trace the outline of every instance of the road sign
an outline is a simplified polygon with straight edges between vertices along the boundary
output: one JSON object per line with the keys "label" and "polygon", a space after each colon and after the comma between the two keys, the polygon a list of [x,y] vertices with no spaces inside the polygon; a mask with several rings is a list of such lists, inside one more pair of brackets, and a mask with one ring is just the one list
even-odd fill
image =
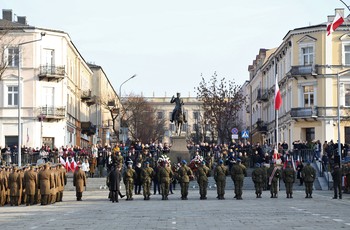
{"label": "road sign", "polygon": [[243,130],[241,134],[242,138],[249,138],[249,131],[247,130]]}
{"label": "road sign", "polygon": [[238,140],[238,134],[233,134],[232,133],[231,138],[236,140],[237,138]]}
{"label": "road sign", "polygon": [[233,128],[231,131],[233,135],[234,134],[237,135],[238,133],[239,132],[237,128]]}

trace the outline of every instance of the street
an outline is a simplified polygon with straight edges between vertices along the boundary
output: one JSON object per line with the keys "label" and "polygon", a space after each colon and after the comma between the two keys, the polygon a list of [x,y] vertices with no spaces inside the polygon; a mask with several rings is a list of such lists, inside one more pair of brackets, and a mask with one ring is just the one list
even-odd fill
{"label": "street", "polygon": [[133,201],[119,200],[119,203],[113,203],[107,200],[108,190],[87,191],[83,193],[83,202],[76,201],[74,191],[65,191],[62,203],[46,206],[39,205],[14,207],[8,206],[0,207],[0,223],[1,229],[130,229],[312,229],[350,229],[349,207],[350,203],[350,195],[345,193],[342,200],[332,200],[333,191],[314,191],[313,199],[306,199],[303,191],[299,190],[294,192],[294,199],[286,199],[284,191],[280,191],[278,199],[271,199],[268,191],[264,191],[261,199],[256,199],[254,190],[243,190],[243,200],[233,200],[233,190],[226,190],[225,200],[216,200],[216,190],[208,190],[208,200],[199,200],[198,190],[189,190],[189,200],[184,201],[180,199],[179,186],[174,194],[170,195],[168,201],[162,201],[160,195],[152,195],[150,201],[144,201],[142,195],[135,195]]}

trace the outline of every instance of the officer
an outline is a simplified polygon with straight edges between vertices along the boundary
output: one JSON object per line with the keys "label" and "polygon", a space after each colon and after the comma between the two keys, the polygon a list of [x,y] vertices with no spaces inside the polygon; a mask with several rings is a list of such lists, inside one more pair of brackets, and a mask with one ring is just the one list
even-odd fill
{"label": "officer", "polygon": [[44,164],[43,168],[44,169],[39,172],[38,177],[39,183],[38,183],[40,191],[41,197],[41,205],[47,205],[49,202],[50,189],[51,189],[54,183],[53,179],[51,176],[51,172],[48,164]]}
{"label": "officer", "polygon": [[161,186],[162,200],[168,200],[168,196],[169,192],[170,181],[173,176],[173,173],[170,167],[168,162],[165,162],[163,167],[160,168],[158,172],[158,180]]}
{"label": "officer", "polygon": [[226,182],[226,177],[229,173],[227,168],[224,164],[223,166],[223,161],[221,158],[218,162],[218,164],[215,168],[214,173],[214,180],[216,181],[217,189],[217,197],[219,200],[223,200],[226,198],[224,198]]}
{"label": "officer", "polygon": [[78,165],[78,167],[75,171],[73,177],[73,184],[76,188],[76,195],[77,201],[82,201],[82,196],[84,189],[85,186],[86,188],[86,177],[85,172],[81,169],[81,165]]}
{"label": "officer", "polygon": [[339,193],[339,199],[342,199],[342,170],[337,163],[336,165],[335,163],[334,168],[332,173],[333,183],[334,191],[334,195],[333,199],[337,199]]}
{"label": "officer", "polygon": [[133,163],[132,161],[128,161],[128,165],[126,170],[124,172],[123,177],[123,181],[125,185],[127,199],[125,200],[133,200],[133,195],[134,181],[136,178],[136,173],[134,169],[132,167]]}
{"label": "officer", "polygon": [[26,196],[26,204],[27,206],[35,204],[34,203],[34,198],[36,190],[36,188],[38,184],[37,177],[37,173],[34,171],[33,166],[29,166],[29,170],[25,172],[24,177],[24,181]]}
{"label": "officer", "polygon": [[252,179],[254,183],[256,194],[256,198],[261,198],[263,187],[266,180],[266,176],[263,168],[261,168],[259,163],[256,163],[255,166],[255,168],[252,173]]}
{"label": "officer", "polygon": [[308,161],[306,166],[304,166],[301,172],[301,175],[304,181],[305,185],[305,189],[306,197],[304,198],[312,198],[312,196],[313,184],[316,178],[316,170],[310,165],[310,161]]}
{"label": "officer", "polygon": [[206,162],[204,161],[202,161],[198,168],[195,172],[195,175],[197,179],[197,182],[199,186],[200,199],[203,200],[207,199],[206,195],[207,195],[208,177],[210,174],[210,169],[206,166]]}
{"label": "officer", "polygon": [[13,170],[9,175],[9,180],[10,198],[10,202],[11,206],[16,205],[14,206],[18,206],[18,200],[20,196],[20,191],[22,188],[22,181],[20,177],[20,175],[18,171],[18,167],[14,166],[13,169]]}
{"label": "officer", "polygon": [[243,187],[244,177],[247,176],[246,168],[242,163],[241,165],[241,160],[239,157],[234,164],[231,169],[231,179],[233,180],[235,189],[235,198],[238,200],[242,200],[242,193]]}
{"label": "officer", "polygon": [[294,198],[292,197],[293,191],[293,184],[295,181],[295,172],[293,168],[291,166],[291,162],[288,162],[286,167],[282,172],[282,178],[285,185],[286,190],[287,198]]}
{"label": "officer", "polygon": [[141,175],[141,179],[143,187],[143,192],[144,200],[149,200],[150,198],[150,189],[153,177],[154,177],[154,171],[152,167],[150,167],[150,163],[147,161],[145,162],[145,166],[142,170]]}
{"label": "officer", "polygon": [[278,185],[281,174],[280,170],[276,164],[275,160],[274,159],[271,163],[270,167],[267,172],[268,178],[269,176],[269,181],[271,197],[269,198],[277,198],[278,190]]}
{"label": "officer", "polygon": [[0,169],[0,206],[4,206],[6,201],[6,196],[7,186],[8,188],[7,183],[7,179],[6,175],[5,168],[1,166]]}
{"label": "officer", "polygon": [[178,178],[180,183],[181,189],[181,199],[183,200],[187,200],[189,183],[190,179],[190,176],[192,179],[193,175],[192,171],[187,165],[187,164],[186,160],[182,160],[181,165],[181,166],[178,170]]}

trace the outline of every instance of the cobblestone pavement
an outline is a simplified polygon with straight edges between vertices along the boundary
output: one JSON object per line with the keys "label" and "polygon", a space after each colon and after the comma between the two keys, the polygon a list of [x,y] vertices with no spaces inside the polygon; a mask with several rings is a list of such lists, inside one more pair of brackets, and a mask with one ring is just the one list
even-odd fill
{"label": "cobblestone pavement", "polygon": [[180,190],[169,196],[169,201],[162,201],[160,195],[153,195],[149,201],[144,201],[142,195],[135,195],[133,201],[127,201],[121,198],[119,203],[111,203],[107,198],[108,190],[83,192],[83,202],[77,202],[73,191],[65,191],[64,202],[46,206],[39,205],[14,207],[8,206],[0,207],[0,223],[1,229],[94,229],[219,229],[342,229],[350,229],[350,218],[349,214],[350,200],[350,195],[345,193],[342,200],[332,200],[332,191],[315,191],[312,199],[305,199],[303,191],[295,191],[293,199],[286,199],[284,191],[280,192],[278,199],[271,199],[268,191],[263,192],[263,199],[256,199],[253,190],[243,191],[243,200],[233,200],[233,190],[226,190],[226,200],[216,200],[216,190],[209,190],[208,200],[199,200],[199,192],[191,189],[188,200],[180,200]]}

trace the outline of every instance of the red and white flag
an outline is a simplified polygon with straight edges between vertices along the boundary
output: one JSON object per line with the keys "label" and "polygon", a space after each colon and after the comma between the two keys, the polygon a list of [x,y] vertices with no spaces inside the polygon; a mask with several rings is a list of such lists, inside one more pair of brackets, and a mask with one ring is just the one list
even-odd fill
{"label": "red and white flag", "polygon": [[70,163],[68,157],[66,157],[65,168],[66,168],[66,172],[69,172],[71,168],[70,167]]}
{"label": "red and white flag", "polygon": [[282,104],[282,99],[280,91],[278,84],[278,78],[276,75],[275,90],[275,110],[279,110]]}
{"label": "red and white flag", "polygon": [[329,35],[337,29],[344,21],[343,17],[338,14],[337,13],[333,21],[333,22],[327,25],[327,36]]}
{"label": "red and white flag", "polygon": [[70,166],[73,173],[74,171],[75,173],[76,166],[77,168],[77,163],[75,162],[74,157],[72,157],[72,161]]}
{"label": "red and white flag", "polygon": [[61,155],[60,157],[60,163],[65,166],[66,163],[65,162],[63,158],[62,157]]}

